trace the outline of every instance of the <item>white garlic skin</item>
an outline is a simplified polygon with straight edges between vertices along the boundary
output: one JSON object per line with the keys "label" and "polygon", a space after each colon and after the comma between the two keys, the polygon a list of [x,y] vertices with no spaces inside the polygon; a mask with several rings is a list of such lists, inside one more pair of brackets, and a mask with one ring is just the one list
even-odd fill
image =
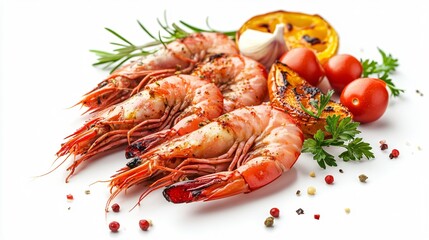
{"label": "white garlic skin", "polygon": [[259,62],[264,65],[268,69],[270,69],[272,64],[278,59],[287,51],[287,47],[283,36],[284,32],[285,24],[277,24],[274,33],[268,33],[249,29],[243,32],[238,42],[239,49],[242,55],[249,57]]}

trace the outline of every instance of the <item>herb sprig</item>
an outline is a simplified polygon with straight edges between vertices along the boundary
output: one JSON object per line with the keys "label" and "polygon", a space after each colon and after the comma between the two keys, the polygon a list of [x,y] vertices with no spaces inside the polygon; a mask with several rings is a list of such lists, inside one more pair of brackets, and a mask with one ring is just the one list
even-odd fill
{"label": "herb sprig", "polygon": [[334,92],[333,90],[330,90],[326,93],[328,94],[321,94],[319,100],[315,99],[311,99],[309,102],[310,105],[315,108],[317,112],[315,113],[312,111],[308,109],[300,102],[300,107],[301,105],[302,110],[308,114],[313,117],[318,118],[320,117],[323,111],[329,102]]}
{"label": "herb sprig", "polygon": [[326,151],[325,147],[333,146],[347,149],[338,156],[345,161],[353,161],[360,160],[364,157],[368,159],[374,158],[374,154],[372,152],[372,147],[361,138],[355,136],[361,132],[358,130],[359,122],[354,122],[349,116],[341,120],[339,115],[332,115],[327,117],[325,128],[326,132],[332,136],[326,139],[324,131],[319,129],[314,135],[313,138],[309,138],[304,141],[302,151],[313,154],[313,159],[316,160],[319,166],[324,169],[328,166],[337,166],[337,164],[334,156]]}
{"label": "herb sprig", "polygon": [[104,28],[109,32],[119,39],[121,42],[111,42],[110,44],[116,47],[112,52],[108,52],[99,50],[90,50],[90,52],[95,53],[98,57],[97,61],[92,65],[95,66],[104,65],[104,69],[110,68],[112,72],[132,58],[152,54],[157,51],[156,46],[165,45],[174,41],[185,37],[192,33],[209,32],[221,32],[233,39],[235,38],[236,31],[227,31],[225,32],[216,30],[210,27],[207,17],[206,22],[208,29],[199,28],[180,20],[179,23],[173,23],[170,25],[167,20],[166,14],[164,14],[164,20],[162,23],[158,18],[157,21],[164,33],[158,32],[158,35],[154,35],[139,21],[137,21],[140,27],[153,41],[140,45],[133,44],[133,43],[115,31],[109,28]]}
{"label": "herb sprig", "polygon": [[380,63],[376,61],[367,59],[363,60],[362,58],[360,61],[363,68],[362,77],[366,77],[375,76],[385,82],[394,97],[399,96],[405,90],[397,88],[390,77],[390,74],[394,73],[399,65],[398,59],[394,58],[391,54],[388,54],[379,48],[377,48],[382,58],[382,62]]}

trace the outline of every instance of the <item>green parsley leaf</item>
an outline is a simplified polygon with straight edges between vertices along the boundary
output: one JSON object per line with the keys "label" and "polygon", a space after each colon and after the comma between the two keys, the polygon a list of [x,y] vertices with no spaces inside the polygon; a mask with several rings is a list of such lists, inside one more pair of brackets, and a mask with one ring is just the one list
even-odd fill
{"label": "green parsley leaf", "polygon": [[367,143],[362,141],[362,138],[355,138],[344,147],[348,150],[341,153],[339,156],[341,158],[345,161],[353,160],[353,161],[362,159],[364,157],[368,159],[373,158],[374,158],[374,154],[371,151],[371,146]]}
{"label": "green parsley leaf", "polygon": [[314,156],[313,157],[317,162],[321,168],[325,169],[326,165],[331,166],[337,166],[334,156],[325,151],[322,147],[322,145],[325,139],[324,132],[320,130],[318,130],[314,136],[314,139],[309,139],[305,140],[303,145],[302,152],[308,152],[313,154]]}
{"label": "green parsley leaf", "polygon": [[325,133],[320,129],[314,134],[313,138],[309,138],[304,141],[301,152],[305,153],[305,152],[313,154],[313,159],[316,160],[319,166],[324,169],[328,166],[338,166],[334,157],[323,148],[333,146],[345,148],[346,150],[337,156],[345,161],[354,160],[360,160],[365,157],[366,159],[374,158],[372,151],[371,153],[372,148],[369,144],[365,142],[360,138],[354,137],[361,132],[357,129],[360,123],[354,121],[349,117],[340,120],[340,115],[331,115],[333,116],[328,116],[326,120],[327,124],[325,127],[326,132],[332,135],[328,138],[325,138]]}
{"label": "green parsley leaf", "polygon": [[392,96],[399,96],[405,90],[401,89],[398,89],[395,85],[390,78],[390,74],[394,73],[399,65],[398,59],[394,58],[391,54],[388,54],[379,48],[378,49],[382,59],[382,63],[378,63],[377,61],[366,59],[365,60],[361,59],[360,61],[362,65],[363,69],[362,73],[362,77],[370,77],[374,76],[386,82],[387,86],[391,92]]}

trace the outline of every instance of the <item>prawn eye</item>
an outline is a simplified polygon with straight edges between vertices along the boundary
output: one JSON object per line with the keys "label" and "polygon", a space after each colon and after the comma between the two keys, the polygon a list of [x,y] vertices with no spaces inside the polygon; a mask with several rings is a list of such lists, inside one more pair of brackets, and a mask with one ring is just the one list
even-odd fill
{"label": "prawn eye", "polygon": [[130,168],[131,169],[132,169],[136,167],[141,164],[141,159],[138,157],[133,158],[131,161],[130,160],[127,164],[126,162],[126,166]]}

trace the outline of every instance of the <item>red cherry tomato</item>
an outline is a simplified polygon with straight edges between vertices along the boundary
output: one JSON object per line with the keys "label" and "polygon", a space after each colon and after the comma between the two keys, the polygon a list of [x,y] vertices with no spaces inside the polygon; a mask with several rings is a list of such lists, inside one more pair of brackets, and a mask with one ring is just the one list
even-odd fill
{"label": "red cherry tomato", "polygon": [[388,91],[386,87],[386,83],[380,79],[372,78],[358,78],[347,85],[343,90],[340,97],[340,102],[348,108],[353,115],[353,119],[358,122],[365,123],[373,122],[381,117],[385,112],[388,105],[389,97]]}
{"label": "red cherry tomato", "polygon": [[332,57],[323,65],[326,76],[332,88],[340,95],[345,86],[354,80],[361,77],[362,71],[362,65],[358,59],[351,55],[347,54],[340,54]]}
{"label": "red cherry tomato", "polygon": [[325,75],[323,68],[318,59],[315,53],[311,50],[307,48],[303,47],[298,47],[300,48],[295,48],[291,49],[285,53],[280,57],[279,61],[287,65],[310,84],[316,87],[321,81]]}

